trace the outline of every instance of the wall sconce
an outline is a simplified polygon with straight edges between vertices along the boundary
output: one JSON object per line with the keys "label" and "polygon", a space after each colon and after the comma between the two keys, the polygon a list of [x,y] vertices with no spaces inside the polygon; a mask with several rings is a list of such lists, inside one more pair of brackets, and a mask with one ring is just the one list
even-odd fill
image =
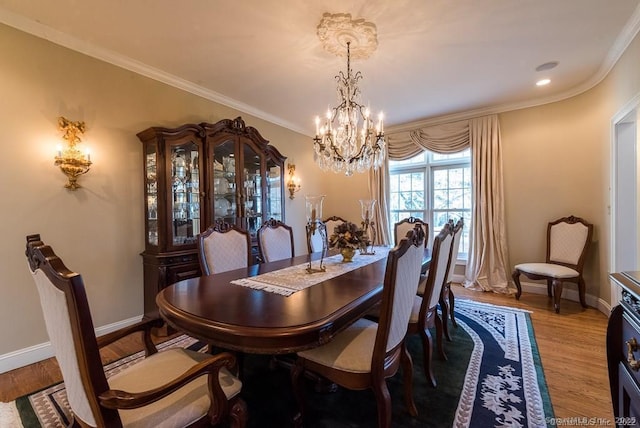
{"label": "wall sconce", "polygon": [[76,182],[79,176],[88,172],[92,164],[89,151],[83,153],[76,147],[81,141],[81,137],[85,130],[85,123],[81,121],[73,122],[63,117],[59,117],[58,122],[58,127],[63,133],[62,137],[67,143],[67,147],[63,149],[61,146],[58,146],[57,153],[55,157],[55,166],[59,166],[62,172],[68,177],[68,181],[64,186],[71,190],[75,190],[81,186]]}
{"label": "wall sconce", "polygon": [[294,194],[299,191],[301,187],[299,178],[295,176],[295,164],[287,164],[288,171],[289,175],[289,179],[287,182],[287,188],[289,192],[289,198],[294,200]]}

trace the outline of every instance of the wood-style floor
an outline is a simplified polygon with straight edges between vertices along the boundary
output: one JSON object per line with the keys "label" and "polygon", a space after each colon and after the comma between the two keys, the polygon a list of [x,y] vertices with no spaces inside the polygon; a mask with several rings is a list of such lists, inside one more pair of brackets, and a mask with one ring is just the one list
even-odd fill
{"label": "wood-style floor", "polygon": [[[519,302],[512,296],[467,290],[458,285],[453,285],[453,291],[457,299],[470,299],[482,302],[530,310],[536,338],[556,418],[600,418],[613,421],[613,411],[609,388],[605,344],[607,317],[594,308],[584,309],[578,303],[562,299],[560,314],[555,314],[551,300],[545,295],[523,293]],[[31,392],[61,381],[61,376],[54,358],[0,375],[0,401],[9,401]],[[106,362],[138,350],[135,339],[122,341],[105,349],[102,354]]]}

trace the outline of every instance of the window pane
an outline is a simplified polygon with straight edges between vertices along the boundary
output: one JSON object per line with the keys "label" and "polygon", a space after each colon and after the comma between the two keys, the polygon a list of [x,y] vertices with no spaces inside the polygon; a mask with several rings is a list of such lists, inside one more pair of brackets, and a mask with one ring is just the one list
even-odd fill
{"label": "window pane", "polygon": [[463,186],[463,168],[454,168],[449,170],[449,187],[454,188],[462,188]]}
{"label": "window pane", "polygon": [[433,195],[434,198],[433,209],[446,209],[448,205],[448,194],[447,190],[434,190]]}
{"label": "window pane", "polygon": [[452,189],[449,191],[448,204],[448,208],[453,209],[459,209],[463,208],[463,193],[462,189]]}
{"label": "window pane", "polygon": [[443,154],[433,153],[432,156],[432,160],[437,161],[455,159],[470,158],[470,149],[466,149],[466,150],[459,152],[451,154]]}
{"label": "window pane", "polygon": [[441,169],[439,170],[435,170],[433,173],[433,188],[436,189],[440,189],[447,188],[448,180],[448,171],[445,169]]}
{"label": "window pane", "polygon": [[441,155],[430,153],[421,155],[409,160],[398,162],[390,161],[390,225],[410,216],[422,219],[429,224],[429,231],[430,241],[449,220],[457,221],[462,216],[465,220],[465,227],[461,239],[460,258],[465,259],[469,241],[469,230],[471,219],[471,184],[470,151],[466,151],[449,155]]}
{"label": "window pane", "polygon": [[390,168],[394,168],[400,166],[412,165],[424,163],[426,160],[426,152],[423,152],[423,153],[416,156],[407,160],[399,161],[394,161],[390,160],[389,162],[389,166]]}

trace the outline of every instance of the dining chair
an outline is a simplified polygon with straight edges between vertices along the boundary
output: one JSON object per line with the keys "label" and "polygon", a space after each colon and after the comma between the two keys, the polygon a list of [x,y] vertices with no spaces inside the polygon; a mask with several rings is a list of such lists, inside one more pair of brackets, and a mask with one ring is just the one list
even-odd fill
{"label": "dining chair", "polygon": [[315,233],[311,230],[311,226],[308,224],[306,225],[307,247],[309,254],[316,252],[320,252],[327,248],[327,235],[326,226],[323,222],[319,221],[316,224]]}
{"label": "dining chair", "polygon": [[330,381],[345,388],[355,390],[372,389],[376,401],[379,427],[391,427],[391,399],[385,379],[394,375],[402,365],[405,404],[412,415],[417,416],[417,411],[412,395],[412,377],[413,365],[406,346],[405,337],[420,273],[424,249],[424,234],[420,231],[409,231],[406,236],[388,255],[382,293],[379,323],[362,318],[339,333],[329,342],[321,346],[296,353],[298,357],[292,369],[292,383],[299,410],[294,419],[296,426],[300,426],[303,421],[305,407],[302,381],[304,372],[309,371],[324,377]]}
{"label": "dining chair", "polygon": [[434,239],[431,253],[432,257],[428,272],[426,276],[425,287],[423,296],[415,295],[407,334],[419,334],[423,347],[423,359],[424,369],[427,380],[435,387],[437,382],[432,369],[433,341],[430,328],[436,327],[436,341],[441,357],[446,360],[443,344],[443,323],[438,313],[437,308],[440,299],[442,287],[448,274],[449,261],[453,237],[451,223],[446,223],[439,233]]}
{"label": "dining chair", "polygon": [[406,235],[407,231],[414,229],[415,226],[418,225],[424,230],[425,236],[425,248],[428,242],[429,228],[428,224],[421,219],[411,216],[398,221],[394,225],[394,243],[396,244]]}
{"label": "dining chair", "polygon": [[204,275],[208,275],[246,267],[250,265],[251,255],[251,249],[250,236],[248,232],[236,226],[223,221],[217,221],[205,231],[199,234],[197,238],[197,243],[201,270]]}
{"label": "dining chair", "polygon": [[453,219],[449,222],[452,227],[453,238],[448,265],[447,276],[443,284],[440,299],[440,304],[442,315],[444,336],[450,341],[452,341],[448,326],[450,319],[453,326],[457,328],[457,324],[454,313],[455,297],[451,288],[451,284],[459,251],[464,221],[461,217],[453,227]]}
{"label": "dining chair", "polygon": [[547,238],[546,259],[545,263],[529,263],[517,264],[514,269],[512,277],[517,288],[516,299],[520,298],[522,292],[520,280],[520,273],[533,280],[546,280],[548,296],[554,298],[554,309],[557,314],[560,310],[560,301],[564,282],[570,282],[578,284],[579,297],[581,305],[586,308],[585,293],[586,286],[583,276],[584,263],[593,232],[593,225],[583,219],[573,216],[564,217],[549,223],[547,227]]}
{"label": "dining chair", "polygon": [[330,236],[334,233],[335,227],[339,225],[347,222],[346,220],[338,216],[334,215],[323,220],[323,222],[325,225],[327,233],[327,240],[328,240]]}
{"label": "dining chair", "polygon": [[[217,425],[229,419],[232,427],[245,427],[247,419],[246,405],[240,397],[241,382],[228,371],[235,364],[233,355],[222,353],[214,356],[180,348],[172,348],[158,353],[151,339],[151,328],[162,325],[162,320],[147,318],[136,324],[96,338],[92,319],[82,276],[68,269],[50,247],[42,242],[39,235],[28,235],[25,254],[38,292],[48,335],[63,377],[73,420],[69,426],[98,427],[172,427]],[[100,348],[135,332],[144,332],[143,337],[146,357],[141,361],[121,371],[107,379],[101,361]]]}
{"label": "dining chair", "polygon": [[294,245],[292,228],[278,220],[272,218],[264,223],[258,230],[257,234],[258,240],[258,246],[261,259],[264,262],[269,262],[294,257]]}

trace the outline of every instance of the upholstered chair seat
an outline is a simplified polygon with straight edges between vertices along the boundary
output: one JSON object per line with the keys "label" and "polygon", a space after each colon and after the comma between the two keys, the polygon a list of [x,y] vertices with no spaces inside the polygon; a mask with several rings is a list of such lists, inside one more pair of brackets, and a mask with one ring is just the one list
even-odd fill
{"label": "upholstered chair seat", "polygon": [[577,270],[561,265],[542,263],[525,263],[516,265],[515,268],[519,270],[523,273],[542,275],[557,278],[570,278],[580,275]]}
{"label": "upholstered chair seat", "polygon": [[[207,376],[201,376],[172,394],[160,400],[142,408],[130,410],[118,410],[124,427],[159,427],[179,427],[188,426],[206,414],[210,406],[210,400],[207,393]],[[133,393],[147,391],[162,386],[169,381],[178,377],[199,363],[208,359],[210,355],[198,352],[180,349],[170,349],[165,351],[154,354],[108,379],[110,389],[127,391]],[[222,368],[218,376],[220,384],[227,399],[231,399],[240,393],[242,385],[226,368]]]}
{"label": "upholstered chair seat", "polygon": [[377,323],[363,318],[350,326],[338,335],[330,342],[322,346],[305,351],[298,352],[298,356],[321,365],[333,367],[338,370],[354,373],[369,373],[371,370],[371,364],[378,325]]}

